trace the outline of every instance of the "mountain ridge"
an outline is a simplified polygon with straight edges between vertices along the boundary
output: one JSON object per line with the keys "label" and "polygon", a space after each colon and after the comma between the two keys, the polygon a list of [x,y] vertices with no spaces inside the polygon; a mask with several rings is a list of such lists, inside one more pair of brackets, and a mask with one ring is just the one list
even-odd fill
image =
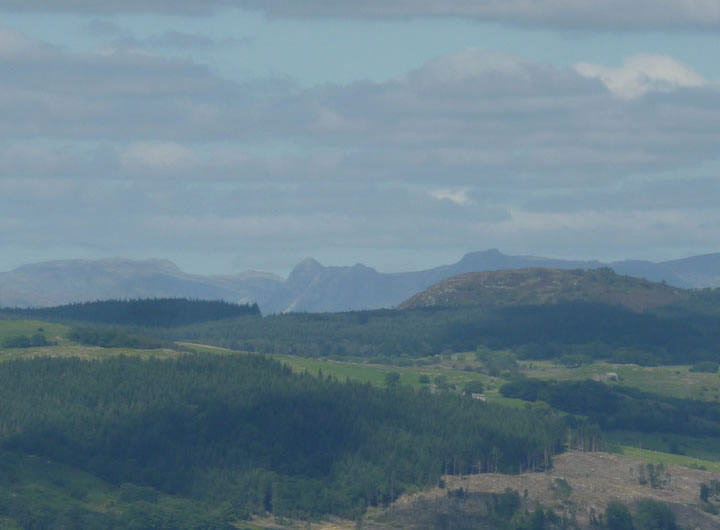
{"label": "mountain ridge", "polygon": [[111,298],[178,297],[224,300],[239,303],[257,303],[264,314],[291,312],[333,312],[394,307],[437,282],[459,274],[502,269],[546,268],[565,269],[596,269],[608,266],[618,273],[685,288],[720,287],[720,252],[657,263],[640,260],[629,260],[606,263],[595,260],[570,260],[532,256],[508,256],[495,249],[467,253],[457,262],[428,269],[405,272],[384,273],[362,264],[350,266],[325,266],[309,257],[296,266],[286,279],[270,273],[251,271],[228,275],[203,275],[186,273],[170,261],[161,259],[137,260],[118,258],[103,260],[59,260],[23,265],[11,271],[0,273],[0,306],[49,306]]}

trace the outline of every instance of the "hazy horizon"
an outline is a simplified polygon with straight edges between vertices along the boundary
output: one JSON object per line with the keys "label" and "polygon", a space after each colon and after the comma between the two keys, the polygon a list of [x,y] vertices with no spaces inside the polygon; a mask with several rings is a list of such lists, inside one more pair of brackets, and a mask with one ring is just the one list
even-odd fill
{"label": "hazy horizon", "polygon": [[628,256],[615,258],[601,258],[594,256],[555,255],[507,252],[503,249],[482,249],[442,253],[435,253],[424,260],[408,263],[405,267],[403,262],[397,262],[395,268],[379,266],[367,260],[332,261],[332,256],[326,256],[327,259],[309,254],[298,257],[289,268],[280,268],[252,266],[244,269],[220,270],[206,270],[199,263],[197,269],[193,268],[192,261],[187,267],[186,262],[159,255],[137,256],[130,256],[110,255],[102,256],[55,258],[45,260],[29,261],[7,268],[0,267],[0,273],[10,272],[24,265],[60,261],[77,261],[129,260],[133,261],[166,260],[171,262],[185,273],[203,275],[230,275],[250,272],[269,273],[285,278],[289,275],[296,266],[306,259],[312,259],[327,267],[349,267],[360,264],[372,268],[381,273],[398,273],[427,270],[437,267],[457,263],[468,253],[496,250],[505,256],[530,257],[577,261],[597,261],[603,263],[608,263],[637,260],[658,263],[715,253],[704,253],[683,255],[657,259]]}

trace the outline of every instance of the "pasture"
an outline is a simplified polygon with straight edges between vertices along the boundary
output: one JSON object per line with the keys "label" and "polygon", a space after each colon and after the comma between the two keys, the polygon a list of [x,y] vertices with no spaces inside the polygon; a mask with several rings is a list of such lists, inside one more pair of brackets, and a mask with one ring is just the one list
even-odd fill
{"label": "pasture", "polygon": [[523,361],[521,365],[526,376],[536,378],[561,381],[594,379],[605,381],[608,373],[613,372],[619,376],[619,383],[608,382],[611,384],[619,384],[652,393],[686,399],[696,399],[706,401],[720,401],[720,374],[690,372],[690,366],[658,366],[648,367],[629,364],[617,364],[598,362],[576,368],[570,368],[548,361]]}

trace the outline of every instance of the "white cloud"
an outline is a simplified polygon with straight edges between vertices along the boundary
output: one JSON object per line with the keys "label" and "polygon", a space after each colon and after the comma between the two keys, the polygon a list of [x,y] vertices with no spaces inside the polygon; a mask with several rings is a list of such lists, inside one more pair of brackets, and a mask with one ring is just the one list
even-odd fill
{"label": "white cloud", "polygon": [[[330,179],[367,181],[436,182],[439,174],[459,187],[487,186],[501,181],[506,186],[533,188],[591,186],[600,178],[610,182],[634,173],[690,167],[715,158],[720,146],[716,125],[720,120],[720,89],[670,57],[643,55],[631,56],[620,70],[587,64],[565,69],[516,57],[477,50],[465,50],[435,59],[404,76],[382,83],[361,82],[301,89],[286,81],[238,83],[222,79],[206,68],[188,61],[162,59],[149,54],[111,53],[104,55],[63,52],[27,66],[22,60],[0,65],[0,141],[22,145],[49,139],[66,144],[106,144],[107,150],[78,154],[83,148],[63,150],[32,145],[47,153],[10,152],[0,144],[0,156],[19,174],[72,174],[108,174],[119,177],[122,169],[137,177],[143,173],[226,179],[271,178],[275,180]],[[645,91],[654,97],[628,97]]]}
{"label": "white cloud", "polygon": [[640,97],[651,91],[667,91],[680,87],[700,87],[708,83],[701,75],[689,67],[668,56],[649,54],[636,54],[626,59],[622,67],[616,68],[586,63],[577,63],[574,68],[584,77],[601,80],[610,91],[622,98],[631,99]]}
{"label": "white cloud", "polygon": [[444,188],[442,189],[432,190],[428,192],[429,196],[437,200],[442,200],[451,202],[460,205],[467,205],[473,202],[468,196],[470,191],[468,188]]}

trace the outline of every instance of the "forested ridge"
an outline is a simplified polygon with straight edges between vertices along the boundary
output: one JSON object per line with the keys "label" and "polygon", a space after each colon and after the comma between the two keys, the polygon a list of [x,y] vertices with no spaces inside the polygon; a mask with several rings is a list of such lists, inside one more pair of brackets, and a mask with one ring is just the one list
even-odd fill
{"label": "forested ridge", "polygon": [[[262,317],[256,305],[237,305],[223,302],[177,299],[149,299],[144,300],[92,302],[47,308],[0,311],[0,318],[38,318],[70,324],[81,330],[77,340],[83,344],[125,346],[142,343],[168,344],[173,341],[195,342],[244,351],[317,357],[391,359],[424,357],[450,351],[460,352],[473,351],[479,346],[495,349],[512,349],[520,359],[551,359],[579,353],[596,360],[647,365],[688,364],[705,361],[720,362],[720,316],[694,307],[665,306],[657,310],[639,312],[617,305],[576,301],[547,304],[489,307],[434,308],[361,311],[342,313],[295,313]],[[695,296],[709,307],[707,299],[715,297],[714,292]],[[89,326],[106,328],[94,336],[88,330]]]}
{"label": "forested ridge", "polygon": [[2,308],[0,312],[8,316],[35,319],[43,319],[105,324],[130,325],[154,327],[169,327],[187,325],[192,323],[224,319],[250,315],[259,317],[260,311],[256,303],[240,305],[223,301],[193,300],[182,298],[147,298],[149,299],[109,300],[77,303],[45,308]]}
{"label": "forested ridge", "polygon": [[387,390],[305,374],[293,374],[288,368],[259,356],[211,356],[197,355],[168,361],[115,358],[103,361],[46,358],[0,364],[0,435],[3,450],[40,456],[90,472],[114,484],[130,483],[209,502],[230,502],[228,517],[240,518],[267,511],[279,516],[306,517],[332,513],[356,518],[367,506],[390,502],[405,490],[435,484],[442,474],[493,471],[515,472],[529,468],[542,469],[562,447],[566,437],[565,422],[547,411],[513,410],[454,395],[437,396],[404,388]]}
{"label": "forested ridge", "polygon": [[570,302],[557,304],[493,308],[435,308],[411,310],[383,310],[342,313],[273,315],[262,318],[245,317],[173,328],[157,328],[151,333],[169,340],[182,340],[215,345],[243,351],[343,358],[415,358],[439,354],[445,351],[467,352],[481,346],[497,349],[511,348],[521,359],[550,359],[581,352],[595,359],[652,365],[663,364],[687,364],[699,361],[719,361],[720,351],[715,347],[720,340],[720,317],[694,315],[681,311],[671,314],[639,313],[622,307],[596,303]]}

